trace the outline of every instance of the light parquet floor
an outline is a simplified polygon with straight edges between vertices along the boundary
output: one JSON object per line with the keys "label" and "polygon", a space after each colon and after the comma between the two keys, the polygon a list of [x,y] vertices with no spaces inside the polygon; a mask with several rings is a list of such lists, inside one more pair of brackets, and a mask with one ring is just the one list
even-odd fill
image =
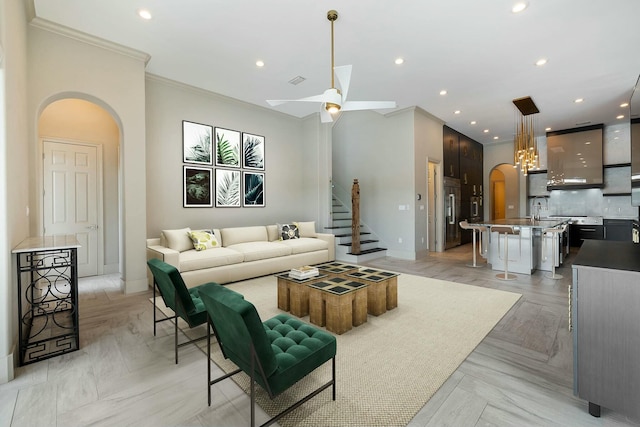
{"label": "light parquet floor", "polygon": [[[212,407],[208,407],[206,400],[206,364],[201,351],[194,346],[181,347],[179,366],[173,363],[173,332],[169,321],[159,325],[157,337],[152,336],[152,305],[148,302],[151,292],[127,296],[121,294],[118,275],[80,279],[80,313],[81,347],[78,351],[18,368],[15,380],[0,386],[0,426],[200,426],[244,426],[249,424],[249,398],[231,381],[223,381],[214,387]],[[521,293],[523,297],[519,301],[415,417],[409,426],[621,426],[640,425],[603,407],[601,418],[594,418],[587,414],[586,403],[572,396],[572,352],[571,335],[568,330],[567,291],[571,278],[570,257],[559,272],[565,276],[563,280],[546,279],[540,271],[531,276],[519,275],[517,281],[503,282],[496,279],[495,272],[486,268],[471,269],[465,266],[471,258],[471,245],[464,245],[441,254],[432,254],[415,262],[384,257],[366,264],[372,267]],[[258,411],[258,424],[268,419],[262,411]]]}

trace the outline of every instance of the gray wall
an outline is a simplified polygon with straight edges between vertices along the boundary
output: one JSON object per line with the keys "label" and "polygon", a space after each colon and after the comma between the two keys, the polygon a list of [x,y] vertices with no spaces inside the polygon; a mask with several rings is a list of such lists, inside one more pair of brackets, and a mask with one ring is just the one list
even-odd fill
{"label": "gray wall", "polygon": [[[439,162],[442,157],[442,122],[420,110],[410,108],[383,116],[372,111],[358,111],[342,114],[333,129],[333,180],[337,194],[344,194],[343,201],[350,205],[351,186],[355,178],[359,180],[360,194],[360,213],[361,223],[366,225],[380,240],[380,245],[387,248],[390,256],[415,260],[418,252],[425,251],[428,245],[427,226],[427,207],[420,211],[419,205],[426,203],[427,185],[427,162],[430,157]],[[416,199],[417,192],[425,197],[419,203]]]}
{"label": "gray wall", "polygon": [[[158,77],[148,75],[146,81],[146,154],[147,176],[146,197],[148,213],[146,235],[150,237],[158,237],[161,230],[186,227],[199,228],[218,228],[314,220],[320,222],[317,226],[319,232],[322,221],[318,185],[327,171],[320,172],[320,157],[324,148],[319,127],[313,124],[319,122],[317,116],[303,120]],[[183,208],[182,120],[186,120],[265,136],[265,208]]]}

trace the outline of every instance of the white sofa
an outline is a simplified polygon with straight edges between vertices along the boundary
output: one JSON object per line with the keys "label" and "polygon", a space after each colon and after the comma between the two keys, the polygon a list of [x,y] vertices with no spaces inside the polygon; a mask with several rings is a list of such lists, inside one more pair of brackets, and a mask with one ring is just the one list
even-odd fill
{"label": "white sofa", "polygon": [[[331,261],[335,260],[335,238],[333,234],[315,233],[315,222],[298,223],[301,237],[282,241],[278,225],[237,227],[212,230],[218,243],[215,248],[196,251],[189,235],[190,228],[162,231],[160,237],[147,239],[147,259],[156,258],[175,266],[180,272],[187,286],[192,287],[211,281],[222,284],[285,271],[295,267]],[[152,285],[152,277],[149,272],[149,284]]]}

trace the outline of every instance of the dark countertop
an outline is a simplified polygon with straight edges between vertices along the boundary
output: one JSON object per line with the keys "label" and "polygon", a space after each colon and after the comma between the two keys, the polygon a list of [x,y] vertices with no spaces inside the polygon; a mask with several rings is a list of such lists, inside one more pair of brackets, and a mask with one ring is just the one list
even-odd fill
{"label": "dark countertop", "polygon": [[597,240],[585,240],[572,264],[574,266],[584,266],[602,268],[640,272],[640,244],[635,244],[630,241],[626,242]]}

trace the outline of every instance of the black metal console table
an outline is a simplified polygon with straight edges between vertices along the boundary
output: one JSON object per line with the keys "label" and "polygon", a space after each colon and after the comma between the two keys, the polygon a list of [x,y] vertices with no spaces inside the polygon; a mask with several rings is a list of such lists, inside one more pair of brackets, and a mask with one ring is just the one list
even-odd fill
{"label": "black metal console table", "polygon": [[25,365],[79,349],[78,292],[77,279],[77,249],[80,245],[74,236],[44,236],[27,238],[12,250],[17,259],[18,289],[19,359],[20,365]]}

